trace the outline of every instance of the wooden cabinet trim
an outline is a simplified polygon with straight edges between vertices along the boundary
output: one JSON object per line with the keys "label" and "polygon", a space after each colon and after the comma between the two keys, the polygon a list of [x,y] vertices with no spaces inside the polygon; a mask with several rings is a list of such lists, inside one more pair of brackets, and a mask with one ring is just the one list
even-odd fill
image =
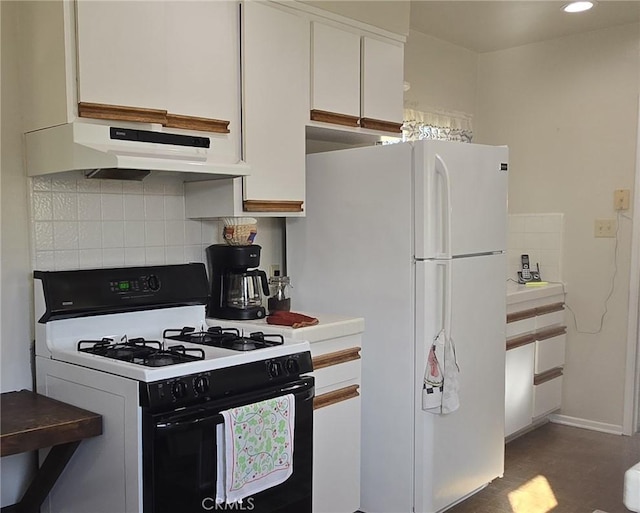
{"label": "wooden cabinet trim", "polygon": [[560,302],[561,303],[555,303],[548,305],[540,306],[542,307],[537,307],[536,310],[537,315],[542,315],[556,312],[563,311],[564,309],[564,303]]}
{"label": "wooden cabinet trim", "polygon": [[400,123],[388,121],[378,120],[370,118],[360,118],[360,126],[363,128],[382,131],[389,132],[398,133],[402,133],[402,127],[403,123]]}
{"label": "wooden cabinet trim", "polygon": [[507,323],[515,322],[521,320],[534,317],[556,312],[564,311],[564,303],[560,302],[515,312],[507,314]]}
{"label": "wooden cabinet trim", "polygon": [[312,361],[314,370],[317,370],[326,367],[340,364],[360,359],[360,347],[353,347],[313,357]]}
{"label": "wooden cabinet trim", "polygon": [[316,121],[329,123],[353,127],[358,127],[360,121],[359,117],[315,109],[310,111],[310,118],[312,121]]}
{"label": "wooden cabinet trim", "polygon": [[552,338],[561,335],[566,334],[567,330],[566,326],[554,326],[556,327],[547,328],[540,330],[536,331],[535,336],[536,340],[540,341]]}
{"label": "wooden cabinet trim", "polygon": [[534,376],[534,385],[539,385],[554,379],[563,375],[563,368],[559,367],[556,367]]}
{"label": "wooden cabinet trim", "polygon": [[80,102],[78,106],[78,116],[87,118],[160,124],[167,127],[218,133],[229,133],[229,121],[210,118],[206,118],[169,113],[165,110],[103,104]]}
{"label": "wooden cabinet trim", "polygon": [[146,123],[153,123],[165,125],[167,121],[167,110],[153,109],[125,106],[80,102],[78,105],[78,116],[84,117],[109,120],[139,122]]}
{"label": "wooden cabinet trim", "polygon": [[243,210],[246,212],[303,212],[303,201],[291,201],[269,200],[243,200]]}
{"label": "wooden cabinet trim", "polygon": [[165,126],[171,128],[175,128],[201,131],[219,133],[230,133],[229,127],[230,121],[198,117],[167,113]]}
{"label": "wooden cabinet trim", "polygon": [[514,337],[506,340],[506,349],[509,350],[533,343],[537,340],[534,334],[531,333],[521,336]]}
{"label": "wooden cabinet trim", "polygon": [[523,310],[507,314],[507,318],[506,322],[509,323],[515,322],[526,319],[536,317],[536,308],[531,309]]}
{"label": "wooden cabinet trim", "polygon": [[351,399],[359,396],[359,385],[352,385],[322,394],[314,398],[313,409],[315,410]]}

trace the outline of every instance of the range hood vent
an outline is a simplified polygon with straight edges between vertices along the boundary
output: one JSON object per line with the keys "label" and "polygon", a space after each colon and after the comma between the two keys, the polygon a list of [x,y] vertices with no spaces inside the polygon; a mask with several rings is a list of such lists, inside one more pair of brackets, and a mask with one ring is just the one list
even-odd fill
{"label": "range hood vent", "polygon": [[130,169],[118,168],[110,168],[104,169],[97,169],[88,171],[85,173],[85,177],[91,179],[115,179],[120,180],[141,181],[152,172],[149,170]]}
{"label": "range hood vent", "polygon": [[180,173],[185,181],[205,180],[249,175],[249,166],[244,163],[224,163],[225,159],[216,154],[216,141],[206,137],[195,136],[147,130],[142,130],[79,122],[75,122],[27,133],[25,137],[28,176],[33,176],[72,171],[82,171],[87,178],[131,180],[141,180],[151,173]]}

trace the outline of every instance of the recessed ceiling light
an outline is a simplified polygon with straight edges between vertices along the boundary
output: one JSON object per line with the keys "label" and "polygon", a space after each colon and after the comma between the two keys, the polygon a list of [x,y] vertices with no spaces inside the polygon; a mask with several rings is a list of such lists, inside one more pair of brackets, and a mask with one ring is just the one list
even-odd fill
{"label": "recessed ceiling light", "polygon": [[594,4],[590,1],[576,1],[571,3],[564,6],[563,9],[566,12],[570,13],[574,13],[586,11],[592,8]]}

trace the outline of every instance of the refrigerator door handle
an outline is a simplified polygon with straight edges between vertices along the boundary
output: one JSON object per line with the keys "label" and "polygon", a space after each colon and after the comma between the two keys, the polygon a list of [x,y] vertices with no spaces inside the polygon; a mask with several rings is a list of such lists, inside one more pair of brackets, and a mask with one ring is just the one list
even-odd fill
{"label": "refrigerator door handle", "polygon": [[442,181],[443,186],[439,193],[441,202],[441,216],[440,220],[441,224],[440,228],[441,234],[442,251],[440,258],[451,259],[451,193],[450,176],[449,171],[444,161],[440,155],[436,153],[435,158],[435,174],[440,176]]}
{"label": "refrigerator door handle", "polygon": [[442,261],[438,261],[438,265],[441,266],[443,274],[441,295],[442,315],[442,328],[445,332],[446,337],[451,337],[452,317],[452,260],[444,260]]}

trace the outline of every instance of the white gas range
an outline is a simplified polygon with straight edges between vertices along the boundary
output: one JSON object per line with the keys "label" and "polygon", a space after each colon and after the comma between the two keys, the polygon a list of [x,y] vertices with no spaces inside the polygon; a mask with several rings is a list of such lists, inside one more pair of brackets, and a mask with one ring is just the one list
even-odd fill
{"label": "white gas range", "polygon": [[296,400],[296,472],[283,484],[255,495],[254,510],[266,513],[310,512],[313,378],[304,375],[312,371],[309,343],[289,340],[267,333],[242,333],[235,329],[205,324],[205,308],[208,286],[203,264],[180,265],[34,273],[36,316],[36,375],[38,392],[103,415],[103,436],[83,442],[51,494],[42,511],[165,513],[180,511],[205,511],[215,497],[217,452],[214,427],[221,423],[221,410],[292,392]]}

